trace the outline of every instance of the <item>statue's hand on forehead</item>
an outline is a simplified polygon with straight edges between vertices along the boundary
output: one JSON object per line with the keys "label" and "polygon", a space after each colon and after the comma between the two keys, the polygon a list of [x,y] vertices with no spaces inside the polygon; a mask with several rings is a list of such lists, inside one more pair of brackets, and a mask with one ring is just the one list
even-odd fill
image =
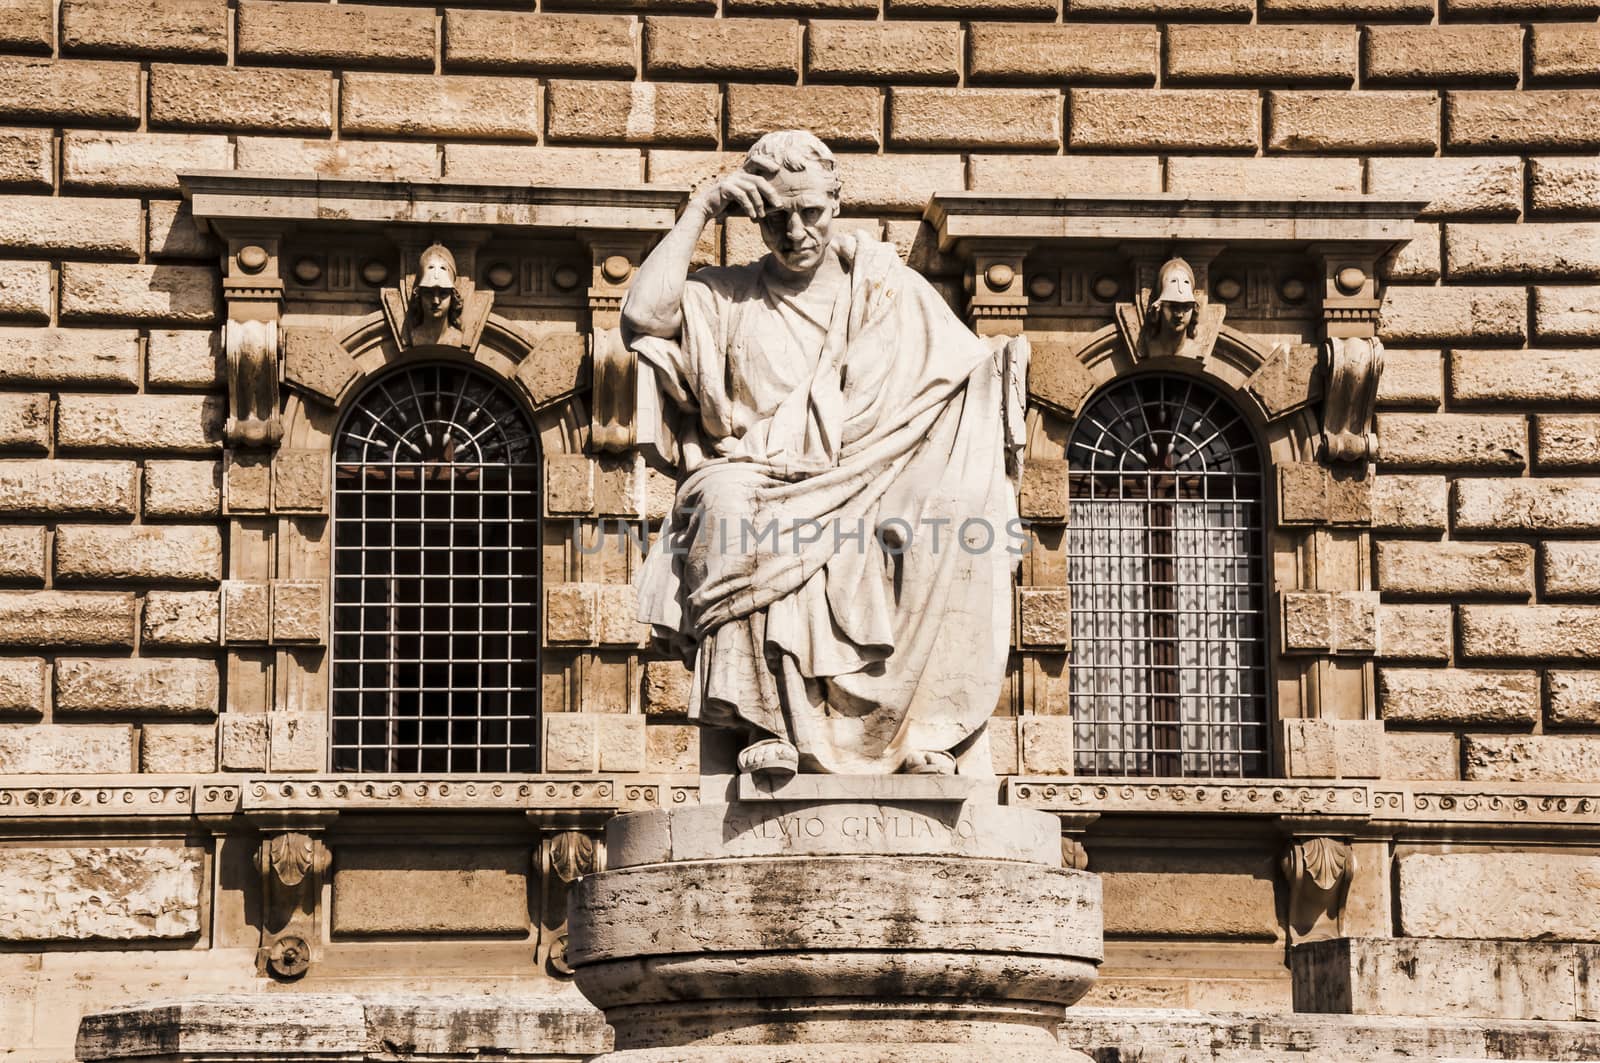
{"label": "statue's hand on forehead", "polygon": [[721,178],[700,195],[711,219],[718,219],[730,214],[740,214],[759,221],[770,207],[778,204],[780,197],[770,181],[760,175],[741,170]]}

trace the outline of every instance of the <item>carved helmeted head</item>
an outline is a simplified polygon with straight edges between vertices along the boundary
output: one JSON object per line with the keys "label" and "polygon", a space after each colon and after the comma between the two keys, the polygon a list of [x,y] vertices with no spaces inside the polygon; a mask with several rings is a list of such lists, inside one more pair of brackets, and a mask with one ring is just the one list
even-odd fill
{"label": "carved helmeted head", "polygon": [[433,243],[421,253],[415,292],[415,317],[417,321],[447,319],[451,325],[459,325],[462,302],[457,286],[457,269],[452,253],[441,244]]}
{"label": "carved helmeted head", "polygon": [[1151,332],[1167,332],[1173,335],[1195,338],[1198,328],[1198,305],[1195,293],[1195,275],[1187,262],[1180,258],[1173,258],[1164,263],[1158,271],[1147,326]]}
{"label": "carved helmeted head", "polygon": [[765,178],[773,187],[779,201],[768,208],[760,223],[763,240],[776,259],[791,272],[806,274],[816,270],[831,239],[832,224],[840,206],[840,185],[833,153],[818,137],[804,130],[781,130],[764,135],[749,149],[741,169]]}

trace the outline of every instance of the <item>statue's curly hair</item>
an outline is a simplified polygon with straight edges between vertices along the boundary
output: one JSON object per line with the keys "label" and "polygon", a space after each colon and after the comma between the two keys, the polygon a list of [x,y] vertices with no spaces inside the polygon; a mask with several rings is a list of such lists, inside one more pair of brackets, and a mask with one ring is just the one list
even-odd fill
{"label": "statue's curly hair", "polygon": [[745,171],[763,176],[772,176],[781,171],[800,172],[809,169],[820,169],[831,179],[831,191],[837,196],[841,187],[833,153],[818,137],[806,130],[781,130],[765,134],[748,150],[741,168]]}

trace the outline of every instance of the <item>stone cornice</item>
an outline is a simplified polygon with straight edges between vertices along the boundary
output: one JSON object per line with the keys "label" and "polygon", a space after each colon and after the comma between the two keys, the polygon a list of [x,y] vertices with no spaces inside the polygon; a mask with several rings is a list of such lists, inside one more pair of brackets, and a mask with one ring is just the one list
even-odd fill
{"label": "stone cornice", "polygon": [[1318,244],[1369,244],[1380,251],[1411,239],[1413,220],[1426,204],[1351,194],[1276,200],[1239,197],[1194,197],[1171,194],[1108,196],[1001,195],[960,191],[934,195],[923,216],[936,229],[940,250],[1003,243],[1033,246],[1049,243],[1121,245],[1131,244],[1193,242],[1306,248]]}
{"label": "stone cornice", "polygon": [[632,232],[659,234],[670,229],[689,193],[683,189],[642,186],[591,188],[490,184],[440,180],[339,178],[322,175],[289,175],[228,171],[207,171],[180,175],[180,185],[195,218],[226,234],[231,231],[276,231],[308,225],[371,229],[407,226],[489,229],[527,233]]}

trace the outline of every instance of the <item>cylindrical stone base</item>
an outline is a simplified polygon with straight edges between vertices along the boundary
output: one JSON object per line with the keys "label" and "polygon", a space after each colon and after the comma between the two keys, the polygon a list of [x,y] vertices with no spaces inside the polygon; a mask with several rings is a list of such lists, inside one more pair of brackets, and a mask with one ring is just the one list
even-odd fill
{"label": "cylindrical stone base", "polygon": [[[948,836],[968,852],[985,846],[953,828],[959,817],[1023,836],[1053,827],[1028,810],[986,807],[974,818],[970,809],[895,806],[883,814],[903,819],[898,835],[915,842],[921,854],[861,853],[861,801],[808,803],[806,814],[827,826],[830,816],[848,824],[842,844],[850,855],[829,855],[828,831],[808,834],[802,817],[787,854],[706,859],[707,817],[726,816],[729,851],[749,851],[738,835],[763,831],[763,817],[793,817],[794,808],[778,802],[740,801],[733,805],[620,817],[608,838],[608,851],[650,861],[586,876],[571,894],[568,955],[583,994],[603,1010],[615,1033],[615,1052],[599,1058],[606,1063],[844,1063],[913,1060],[923,1063],[1065,1063],[1085,1058],[1058,1045],[1055,1032],[1066,1008],[1090,988],[1102,953],[1099,878],[1039,861],[1045,846],[1001,847],[1036,859],[930,853],[918,816],[946,822]],[[670,839],[672,816],[681,814],[695,838]],[[877,832],[892,850],[897,829]],[[693,857],[673,859],[687,846],[697,849]]]}

